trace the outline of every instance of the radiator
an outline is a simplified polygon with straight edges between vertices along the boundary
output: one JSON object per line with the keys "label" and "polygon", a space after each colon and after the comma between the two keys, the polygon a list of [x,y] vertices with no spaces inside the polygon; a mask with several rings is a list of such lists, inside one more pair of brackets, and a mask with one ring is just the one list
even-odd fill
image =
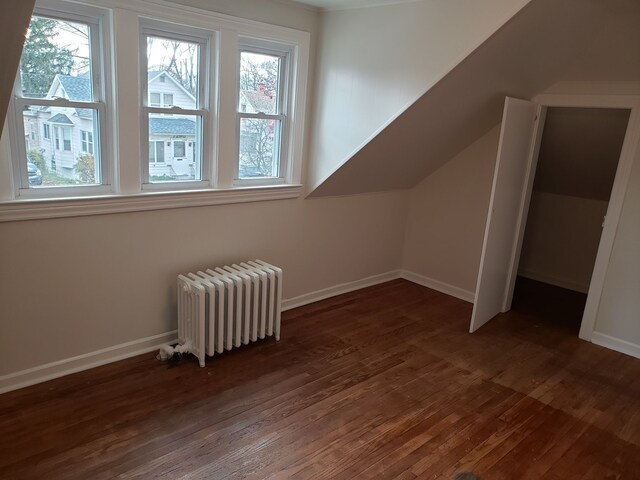
{"label": "radiator", "polygon": [[198,359],[201,367],[205,366],[205,355],[212,356],[273,335],[276,340],[280,339],[282,284],[282,270],[261,260],[254,260],[178,276],[177,282],[178,330],[178,342],[182,346],[181,350],[194,354]]}

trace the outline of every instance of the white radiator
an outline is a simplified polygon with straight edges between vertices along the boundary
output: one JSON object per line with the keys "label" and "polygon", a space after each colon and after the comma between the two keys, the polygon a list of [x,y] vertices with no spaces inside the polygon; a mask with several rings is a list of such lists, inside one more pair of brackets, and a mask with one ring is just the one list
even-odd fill
{"label": "white radiator", "polygon": [[205,353],[210,356],[271,336],[280,339],[282,284],[282,270],[261,260],[256,260],[177,276],[178,334],[181,350],[194,354],[198,359],[201,367],[205,366]]}

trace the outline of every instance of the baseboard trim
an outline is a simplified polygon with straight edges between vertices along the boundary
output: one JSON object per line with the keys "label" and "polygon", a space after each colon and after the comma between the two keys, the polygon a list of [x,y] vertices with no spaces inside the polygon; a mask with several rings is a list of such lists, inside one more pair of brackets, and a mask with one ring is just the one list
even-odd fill
{"label": "baseboard trim", "polygon": [[291,298],[283,300],[282,310],[284,311],[299,307],[346,293],[400,278],[440,292],[468,302],[473,303],[475,296],[474,292],[468,291],[454,286],[410,271],[399,269],[330,287]]}
{"label": "baseboard trim", "polygon": [[423,286],[457,298],[467,302],[473,303],[475,299],[475,293],[422,275],[404,269],[401,274],[401,278]]}
{"label": "baseboard trim", "polygon": [[88,353],[5,375],[0,377],[0,394],[67,375],[149,352],[158,349],[161,345],[177,341],[177,330],[132,341]]}
{"label": "baseboard trim", "polygon": [[522,269],[518,271],[518,275],[526,278],[570,290],[587,294],[589,290],[589,284],[583,284],[569,280],[563,279],[526,269]]}
{"label": "baseboard trim", "polygon": [[[77,356],[57,361],[9,374],[0,377],[0,394],[99,366],[149,352],[157,349],[162,345],[177,342],[177,330],[140,339]],[[399,269],[326,288],[288,299],[283,299],[282,310],[284,311],[364,288],[400,278],[469,302],[473,302],[475,293],[405,270]]]}
{"label": "baseboard trim", "polygon": [[282,310],[284,311],[299,307],[339,295],[400,278],[401,278],[402,270],[394,270],[392,271],[337,285],[298,296],[288,299],[284,299],[282,303]]}
{"label": "baseboard trim", "polygon": [[639,345],[623,340],[604,334],[597,332],[593,332],[591,339],[592,343],[607,348],[638,358],[640,358],[640,345]]}

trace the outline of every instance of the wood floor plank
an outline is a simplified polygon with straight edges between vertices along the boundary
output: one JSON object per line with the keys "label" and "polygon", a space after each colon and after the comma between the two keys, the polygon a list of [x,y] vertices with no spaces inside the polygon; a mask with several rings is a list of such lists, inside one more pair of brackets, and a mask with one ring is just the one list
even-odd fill
{"label": "wood floor plank", "polygon": [[[457,472],[474,472],[487,480],[507,479],[636,478],[640,467],[640,361],[577,339],[581,296],[526,282],[510,313],[500,315],[472,336],[467,331],[472,305],[403,280],[395,280],[283,313],[282,341],[267,340],[215,357],[202,369],[188,356],[178,363],[158,363],[151,353],[0,395],[0,479],[222,479],[226,478],[269,479],[452,479]],[[551,295],[555,306],[528,298],[537,294]]]}

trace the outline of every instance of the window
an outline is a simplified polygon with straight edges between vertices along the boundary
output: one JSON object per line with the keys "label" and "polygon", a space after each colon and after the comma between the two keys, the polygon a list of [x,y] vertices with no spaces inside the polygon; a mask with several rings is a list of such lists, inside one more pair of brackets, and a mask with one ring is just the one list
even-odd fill
{"label": "window", "polygon": [[183,141],[175,141],[173,142],[174,154],[174,158],[185,157],[185,142]]}
{"label": "window", "polygon": [[150,141],[149,144],[149,163],[164,163],[164,141]]}
{"label": "window", "polygon": [[[168,108],[173,106],[173,94],[167,93],[151,92],[149,95],[149,106],[156,107],[166,107]],[[160,78],[165,78],[165,75],[161,75]]]}
{"label": "window", "polygon": [[54,126],[54,142],[56,150],[68,151],[72,151],[71,138],[71,127]]}
{"label": "window", "polygon": [[84,131],[84,129],[81,133],[81,146],[82,152],[87,153],[93,155],[94,151],[93,142],[93,133],[89,131]]}
{"label": "window", "polygon": [[[228,203],[280,198],[294,198],[300,194],[303,125],[309,34],[289,28],[234,19],[210,11],[179,7],[168,2],[103,0],[36,0],[7,116],[8,138],[0,141],[0,220],[128,211],[183,205]],[[28,179],[29,162],[42,170],[42,185]],[[132,48],[131,38],[139,39],[139,48]],[[159,195],[138,195],[143,191],[154,191]],[[117,110],[111,100],[116,94],[119,101]],[[174,194],[198,189],[198,194]]]}
{"label": "window", "polygon": [[[29,119],[30,136],[33,141],[11,146],[15,148],[14,165],[15,182],[19,187],[17,196],[38,192],[52,196],[71,194],[70,187],[75,190],[90,187],[91,191],[109,184],[109,168],[103,162],[99,131],[106,125],[106,91],[103,55],[103,10],[82,5],[55,3],[56,11],[45,7],[47,1],[37,5],[28,30],[22,55],[12,108],[16,121],[10,122],[14,129],[13,138],[21,136],[20,131],[25,125],[22,119]],[[56,173],[56,168],[42,168],[42,185],[29,184],[28,179],[27,160],[46,166],[56,165],[62,174]],[[73,132],[82,131],[81,141],[72,142]],[[96,158],[82,160],[83,153],[89,153]]]}
{"label": "window", "polygon": [[241,181],[261,179],[280,179],[284,178],[285,158],[281,153],[281,146],[286,126],[287,90],[286,80],[288,67],[289,51],[269,42],[246,39],[241,44],[237,118],[238,116],[238,153],[236,171],[236,179]]}
{"label": "window", "polygon": [[157,107],[161,107],[161,94],[156,92],[151,92],[149,102],[150,106]]}
{"label": "window", "polygon": [[[162,142],[166,142],[170,145],[175,136],[184,140],[173,142],[173,149],[167,151],[170,157],[161,159],[171,168],[160,166],[157,153],[149,152],[149,162],[143,165],[144,174],[143,183],[147,188],[160,188],[169,184],[174,189],[176,184],[181,184],[182,188],[188,188],[190,184],[194,186],[202,186],[208,179],[209,169],[203,158],[202,151],[198,153],[192,164],[183,162],[173,163],[177,159],[182,160],[185,156],[185,141],[202,143],[207,141],[203,132],[208,132],[209,110],[208,100],[209,94],[206,82],[209,56],[209,35],[203,32],[199,37],[197,29],[183,29],[160,23],[150,22],[143,24],[141,44],[144,69],[143,78],[148,79],[143,89],[148,90],[157,82],[164,83],[162,90],[173,89],[174,93],[168,92],[157,93],[153,91],[149,96],[149,104],[142,106],[149,148]],[[174,101],[179,96],[180,100]]]}

